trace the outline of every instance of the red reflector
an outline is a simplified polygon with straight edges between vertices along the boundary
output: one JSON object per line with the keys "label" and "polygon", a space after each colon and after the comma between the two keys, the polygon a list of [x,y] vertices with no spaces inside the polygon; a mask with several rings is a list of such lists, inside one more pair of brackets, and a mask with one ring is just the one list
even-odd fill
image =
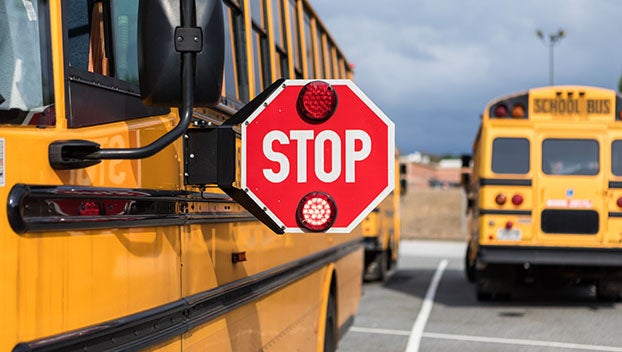
{"label": "red reflector", "polygon": [[328,194],[321,192],[311,192],[302,198],[298,206],[296,213],[299,226],[313,232],[319,232],[328,230],[333,224],[336,218],[337,210],[335,202]]}
{"label": "red reflector", "polygon": [[524,118],[525,116],[525,108],[522,104],[518,103],[512,107],[511,114],[511,116],[514,118]]}
{"label": "red reflector", "polygon": [[502,193],[501,193],[496,196],[495,201],[498,205],[502,205],[506,203],[507,199],[507,197]]}
{"label": "red reflector", "polygon": [[99,207],[97,203],[92,201],[87,201],[82,203],[81,202],[79,209],[79,214],[82,216],[95,216],[100,215],[100,211]]}
{"label": "red reflector", "polygon": [[495,117],[507,117],[508,113],[508,109],[506,105],[504,104],[499,104],[494,108],[493,112]]}
{"label": "red reflector", "polygon": [[522,195],[518,194],[515,194],[512,198],[512,204],[516,205],[517,206],[522,204],[524,199],[523,199]]}
{"label": "red reflector", "polygon": [[297,109],[300,116],[309,123],[319,123],[324,121],[331,117],[335,111],[337,106],[337,95],[332,86],[326,82],[320,81],[314,81],[305,85],[300,92],[297,101]]}
{"label": "red reflector", "polygon": [[247,259],[246,252],[235,252],[233,253],[232,254],[232,263],[235,263],[247,261]]}

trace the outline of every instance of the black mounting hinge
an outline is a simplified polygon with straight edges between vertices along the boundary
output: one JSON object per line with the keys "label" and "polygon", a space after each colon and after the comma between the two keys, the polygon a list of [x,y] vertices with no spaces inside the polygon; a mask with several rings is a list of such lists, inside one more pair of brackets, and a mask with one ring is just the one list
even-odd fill
{"label": "black mounting hinge", "polygon": [[192,27],[188,28],[182,27],[175,27],[175,48],[177,52],[202,52],[202,47],[203,41],[202,32],[201,28],[197,27]]}
{"label": "black mounting hinge", "polygon": [[234,131],[230,128],[223,128],[221,126],[217,128],[196,128],[188,129],[184,135],[184,180],[186,185],[194,185],[198,187],[202,187],[209,184],[225,185],[229,186],[235,181],[236,169],[236,136]]}

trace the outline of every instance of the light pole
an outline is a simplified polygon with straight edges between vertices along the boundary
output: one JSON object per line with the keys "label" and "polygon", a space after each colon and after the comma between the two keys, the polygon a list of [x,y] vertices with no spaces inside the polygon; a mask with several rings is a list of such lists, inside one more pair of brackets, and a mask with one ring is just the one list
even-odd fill
{"label": "light pole", "polygon": [[552,33],[547,36],[544,35],[541,30],[537,30],[536,34],[541,41],[547,46],[549,47],[549,76],[550,86],[554,85],[554,46],[561,41],[560,40],[566,36],[566,32],[562,29],[559,29],[556,33]]}

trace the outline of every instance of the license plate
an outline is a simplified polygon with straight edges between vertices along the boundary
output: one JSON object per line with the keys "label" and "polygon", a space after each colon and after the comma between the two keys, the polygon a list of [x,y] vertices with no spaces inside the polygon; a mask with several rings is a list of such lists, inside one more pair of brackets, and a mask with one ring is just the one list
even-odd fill
{"label": "license plate", "polygon": [[497,240],[517,241],[521,240],[521,233],[520,229],[508,229],[502,228],[497,231]]}

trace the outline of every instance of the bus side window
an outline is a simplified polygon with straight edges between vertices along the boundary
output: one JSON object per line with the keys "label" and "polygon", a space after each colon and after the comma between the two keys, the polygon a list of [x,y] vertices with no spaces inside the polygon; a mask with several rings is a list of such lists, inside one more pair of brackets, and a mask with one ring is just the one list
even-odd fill
{"label": "bus side window", "polygon": [[100,1],[94,4],[92,11],[90,27],[89,54],[88,67],[88,71],[104,75],[109,76],[109,64],[106,52],[105,45],[103,13],[103,5]]}
{"label": "bus side window", "polygon": [[160,115],[169,113],[169,108],[149,107],[142,103],[139,90],[137,36],[138,14],[138,0],[68,0],[62,2],[64,27],[66,31],[65,56],[69,62],[66,72],[66,86],[69,105],[67,111],[67,127],[72,128],[91,126],[137,118]]}
{"label": "bus side window", "polygon": [[[66,21],[68,29],[69,49],[69,66],[82,70],[93,72],[94,66],[90,64],[91,58],[91,47],[98,44],[91,42],[91,32],[97,25],[94,26],[92,22],[93,18],[97,18],[97,6],[103,10],[101,1],[96,4],[94,1],[69,0],[67,8]],[[101,20],[104,20],[102,14]]]}
{"label": "bus side window", "polygon": [[[101,1],[85,1],[71,0],[69,20],[70,65],[76,68],[106,76],[111,76],[138,85],[137,44],[136,40],[137,34],[137,23],[138,1],[118,0],[110,0],[110,8],[104,8],[105,3]],[[106,37],[108,32],[112,37]],[[110,21],[105,20],[109,17]]]}

